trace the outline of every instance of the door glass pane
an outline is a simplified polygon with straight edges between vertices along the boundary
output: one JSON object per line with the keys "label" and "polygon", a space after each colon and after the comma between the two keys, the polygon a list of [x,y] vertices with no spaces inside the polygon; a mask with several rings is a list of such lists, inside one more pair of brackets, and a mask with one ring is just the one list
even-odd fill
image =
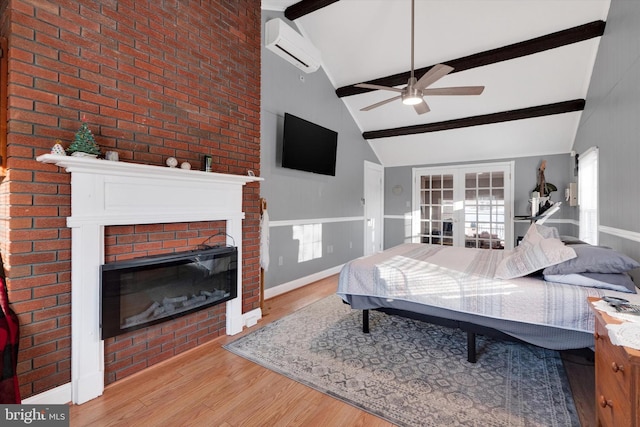
{"label": "door glass pane", "polygon": [[478,182],[478,188],[490,188],[491,186],[491,178],[489,173],[482,173],[484,174],[479,174],[477,178]]}
{"label": "door glass pane", "polygon": [[431,193],[428,191],[422,191],[421,194],[421,204],[424,205],[429,205],[431,202]]}
{"label": "door glass pane", "polygon": [[471,174],[467,173],[465,176],[465,187],[468,188],[475,188],[476,186],[476,174],[472,173]]}

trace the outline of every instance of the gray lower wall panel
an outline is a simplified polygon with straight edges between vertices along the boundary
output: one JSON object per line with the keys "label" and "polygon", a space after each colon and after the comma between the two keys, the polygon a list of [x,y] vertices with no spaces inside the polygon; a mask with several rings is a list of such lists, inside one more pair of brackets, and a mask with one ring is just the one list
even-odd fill
{"label": "gray lower wall panel", "polygon": [[[270,228],[270,264],[265,276],[265,285],[266,289],[296,280],[343,264],[352,259],[362,256],[364,240],[364,220],[342,222],[330,222],[322,223],[322,257],[307,261],[299,262],[298,257],[300,249],[300,243],[298,239],[294,239],[294,226],[279,226]],[[282,265],[279,264],[282,257]]]}

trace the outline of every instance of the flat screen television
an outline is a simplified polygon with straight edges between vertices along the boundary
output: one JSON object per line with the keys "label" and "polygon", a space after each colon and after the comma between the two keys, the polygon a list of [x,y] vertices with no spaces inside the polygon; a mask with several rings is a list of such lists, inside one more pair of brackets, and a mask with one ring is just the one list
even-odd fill
{"label": "flat screen television", "polygon": [[287,113],[285,113],[283,138],[282,167],[321,174],[335,176],[336,158],[338,133],[334,131]]}

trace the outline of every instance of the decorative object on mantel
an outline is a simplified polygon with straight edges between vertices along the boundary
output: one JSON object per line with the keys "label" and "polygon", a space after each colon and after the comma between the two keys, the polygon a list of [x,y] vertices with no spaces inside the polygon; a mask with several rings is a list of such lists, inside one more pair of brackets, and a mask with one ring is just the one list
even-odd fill
{"label": "decorative object on mantel", "polygon": [[212,170],[212,156],[208,155],[204,155],[203,157],[204,169],[205,172],[211,172]]}
{"label": "decorative object on mantel", "polygon": [[118,152],[114,151],[106,151],[105,154],[105,159],[111,161],[119,161],[119,156]]}
{"label": "decorative object on mantel", "polygon": [[166,165],[171,168],[175,168],[178,164],[178,163],[177,159],[173,157],[169,157],[166,161]]}
{"label": "decorative object on mantel", "polygon": [[185,170],[190,170],[191,168],[191,164],[188,162],[183,162],[180,167]]}
{"label": "decorative object on mantel", "polygon": [[66,151],[73,156],[80,157],[97,157],[101,152],[99,147],[95,140],[93,135],[86,122],[84,116],[82,124],[76,133],[73,141]]}
{"label": "decorative object on mantel", "polygon": [[51,152],[51,154],[56,155],[66,156],[66,153],[64,148],[60,139],[56,139],[55,143],[52,147]]}

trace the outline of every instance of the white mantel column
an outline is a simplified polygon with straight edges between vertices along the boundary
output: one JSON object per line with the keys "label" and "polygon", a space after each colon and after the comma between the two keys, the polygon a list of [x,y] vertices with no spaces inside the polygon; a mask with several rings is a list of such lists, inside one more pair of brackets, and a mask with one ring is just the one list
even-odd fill
{"label": "white mantel column", "polygon": [[242,313],[242,243],[242,220],[228,220],[226,224],[227,230],[227,234],[231,237],[227,240],[227,244],[234,245],[234,240],[238,251],[237,282],[237,293],[238,297],[227,302],[226,325],[226,331],[227,335],[233,335],[242,331],[244,324]]}
{"label": "white mantel column", "polygon": [[81,404],[103,394],[104,386],[104,343],[100,335],[100,266],[103,262],[104,256],[104,226],[93,224],[82,224],[72,227],[72,274],[71,279],[72,329],[72,353],[71,357],[72,387],[72,403]]}

